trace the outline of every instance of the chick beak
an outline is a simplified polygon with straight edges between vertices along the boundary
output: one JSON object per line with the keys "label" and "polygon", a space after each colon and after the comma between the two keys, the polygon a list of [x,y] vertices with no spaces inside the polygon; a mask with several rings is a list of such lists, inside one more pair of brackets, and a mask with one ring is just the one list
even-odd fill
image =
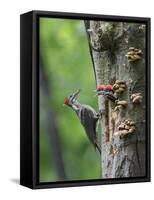
{"label": "chick beak", "polygon": [[96,96],[104,95],[104,91],[97,91]]}

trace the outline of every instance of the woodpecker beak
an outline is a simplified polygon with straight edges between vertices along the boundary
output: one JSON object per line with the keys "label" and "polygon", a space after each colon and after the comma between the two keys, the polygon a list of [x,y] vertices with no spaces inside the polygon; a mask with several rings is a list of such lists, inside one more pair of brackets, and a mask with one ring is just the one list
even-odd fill
{"label": "woodpecker beak", "polygon": [[97,91],[96,96],[104,95],[104,91]]}
{"label": "woodpecker beak", "polygon": [[73,99],[76,99],[81,91],[81,89],[78,89],[80,90],[76,90],[78,91],[73,94]]}

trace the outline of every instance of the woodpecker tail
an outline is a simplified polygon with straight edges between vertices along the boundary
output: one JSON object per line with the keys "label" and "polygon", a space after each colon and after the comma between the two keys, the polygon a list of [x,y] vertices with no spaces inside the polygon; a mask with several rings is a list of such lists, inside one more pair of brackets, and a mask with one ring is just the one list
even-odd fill
{"label": "woodpecker tail", "polygon": [[101,155],[101,149],[100,145],[96,142],[95,144],[95,148],[97,148],[97,149]]}

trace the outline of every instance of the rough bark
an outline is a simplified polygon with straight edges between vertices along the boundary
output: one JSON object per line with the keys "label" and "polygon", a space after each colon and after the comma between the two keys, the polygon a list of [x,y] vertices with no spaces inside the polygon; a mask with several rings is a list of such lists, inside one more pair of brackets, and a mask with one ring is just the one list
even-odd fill
{"label": "rough bark", "polygon": [[[126,85],[125,91],[119,96],[119,100],[126,100],[128,104],[124,107],[123,105],[118,111],[114,111],[116,104],[110,102],[102,96],[98,96],[99,109],[105,110],[105,114],[102,118],[101,124],[102,128],[102,178],[134,177],[145,176],[145,103],[145,26],[141,24],[133,23],[90,21],[85,22],[89,42],[90,50],[93,62],[96,80],[96,84],[114,84],[116,80],[121,80],[125,81]],[[135,122],[135,131],[122,136],[119,130],[119,125],[129,118]],[[134,61],[129,61],[126,56],[130,47],[134,47],[142,51],[141,59]],[[135,93],[141,93],[143,98],[141,103],[133,103],[130,96]]]}

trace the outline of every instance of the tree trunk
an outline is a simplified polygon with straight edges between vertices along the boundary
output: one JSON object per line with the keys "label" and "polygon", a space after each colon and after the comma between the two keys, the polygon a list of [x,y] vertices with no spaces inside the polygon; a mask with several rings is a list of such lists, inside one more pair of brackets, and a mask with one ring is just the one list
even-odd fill
{"label": "tree trunk", "polygon": [[[115,22],[91,21],[85,21],[86,28],[88,36],[90,51],[92,58],[97,85],[102,84],[114,84],[114,94],[118,96],[118,100],[124,100],[128,102],[114,103],[111,102],[103,96],[99,96],[98,99],[99,109],[105,110],[105,114],[102,118],[101,122],[102,130],[102,178],[134,177],[145,176],[145,28],[144,24]],[[123,92],[116,88],[123,86]],[[116,80],[125,81],[120,83]],[[122,105],[122,103],[127,103],[127,105]],[[131,95],[135,93],[135,95]]]}

